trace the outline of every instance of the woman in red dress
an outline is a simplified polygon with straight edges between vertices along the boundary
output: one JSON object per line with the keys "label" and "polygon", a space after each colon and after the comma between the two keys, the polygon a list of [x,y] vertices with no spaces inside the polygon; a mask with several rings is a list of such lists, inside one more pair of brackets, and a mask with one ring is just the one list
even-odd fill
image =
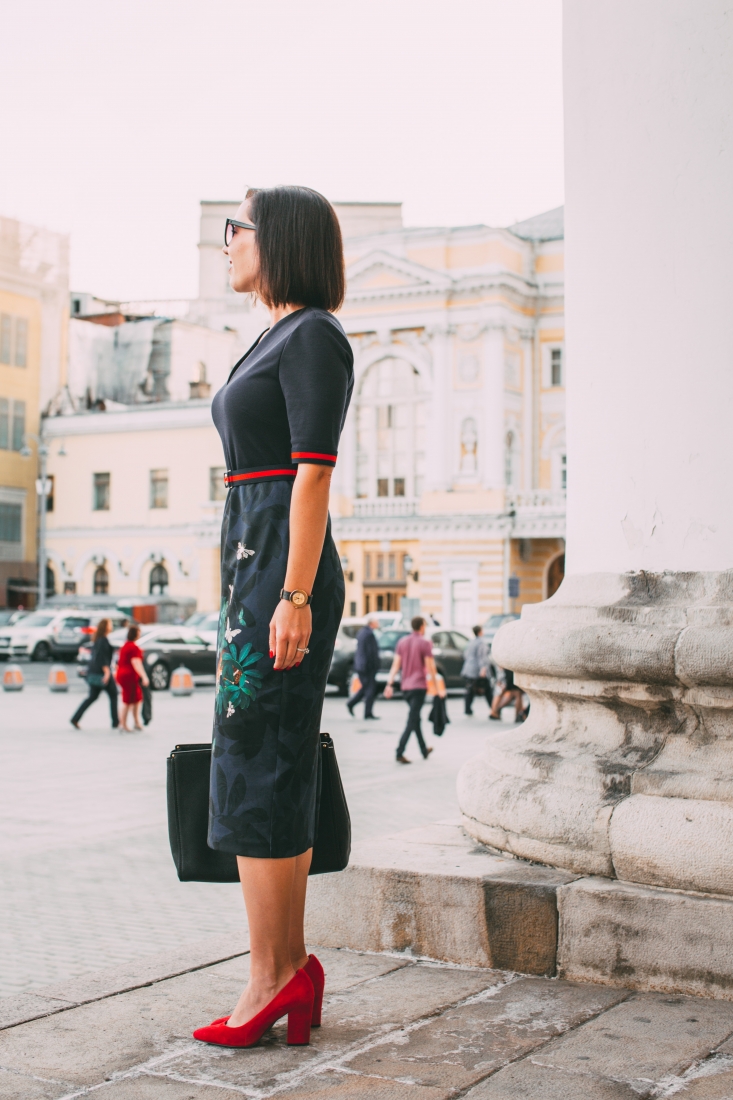
{"label": "woman in red dress", "polygon": [[131,732],[127,724],[128,713],[132,710],[134,729],[142,730],[139,719],[139,708],[142,701],[141,683],[147,686],[149,682],[143,664],[143,653],[136,643],[140,635],[140,626],[133,626],[128,629],[127,641],[119,651],[116,679],[121,689],[123,705],[121,719],[121,726],[126,732]]}

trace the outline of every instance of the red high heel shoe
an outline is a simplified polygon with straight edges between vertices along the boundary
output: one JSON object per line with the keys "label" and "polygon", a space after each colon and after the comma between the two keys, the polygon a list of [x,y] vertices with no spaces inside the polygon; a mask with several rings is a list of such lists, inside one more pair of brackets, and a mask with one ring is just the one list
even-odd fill
{"label": "red high heel shoe", "polygon": [[288,1018],[287,1041],[288,1045],[307,1045],[310,1040],[311,1019],[313,1012],[314,994],[313,985],[304,968],[299,971],[262,1011],[240,1027],[228,1027],[225,1021],[230,1017],[223,1018],[193,1032],[193,1038],[207,1043],[235,1047],[249,1047],[257,1043],[262,1036],[278,1019],[287,1014]]}
{"label": "red high heel shoe", "polygon": [[320,962],[315,955],[310,954],[306,965],[303,969],[310,979],[314,989],[314,999],[311,1023],[311,1027],[321,1027],[321,1020],[322,1005],[325,983],[325,976],[323,968]]}

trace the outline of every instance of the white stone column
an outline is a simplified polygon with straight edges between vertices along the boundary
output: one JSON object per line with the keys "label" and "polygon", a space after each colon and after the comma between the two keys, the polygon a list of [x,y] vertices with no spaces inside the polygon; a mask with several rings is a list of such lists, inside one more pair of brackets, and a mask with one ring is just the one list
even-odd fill
{"label": "white stone column", "polygon": [[567,220],[566,224],[568,496],[567,578],[553,600],[525,608],[521,621],[505,626],[493,644],[499,664],[514,669],[531,699],[531,715],[521,730],[499,739],[459,775],[459,799],[469,832],[496,847],[564,868],[670,888],[733,894],[733,433],[733,10],[727,0],[564,0]]}

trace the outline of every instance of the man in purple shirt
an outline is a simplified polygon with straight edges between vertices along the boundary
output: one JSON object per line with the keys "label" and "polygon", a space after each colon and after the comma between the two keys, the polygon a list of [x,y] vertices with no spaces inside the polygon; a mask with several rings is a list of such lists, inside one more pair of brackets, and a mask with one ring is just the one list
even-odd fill
{"label": "man in purple shirt", "polygon": [[401,690],[409,706],[408,721],[399,743],[396,756],[397,761],[403,764],[411,763],[403,754],[411,733],[415,733],[423,756],[426,760],[433,749],[426,747],[422,734],[420,717],[427,690],[427,676],[437,677],[436,668],[432,652],[432,644],[425,636],[426,623],[422,617],[414,617],[411,622],[413,634],[402,637],[397,645],[384,696],[389,699],[393,693],[393,683],[397,672],[401,669]]}

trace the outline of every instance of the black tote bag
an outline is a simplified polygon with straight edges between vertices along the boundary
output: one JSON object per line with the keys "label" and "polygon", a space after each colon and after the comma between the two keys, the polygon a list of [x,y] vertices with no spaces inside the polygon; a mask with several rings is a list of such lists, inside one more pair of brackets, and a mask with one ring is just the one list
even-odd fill
{"label": "black tote bag", "polygon": [[[169,836],[172,855],[180,881],[239,882],[236,855],[209,848],[207,843],[209,800],[209,780],[212,747],[210,743],[177,745],[167,760],[167,799]],[[316,809],[316,832],[310,874],[328,873],[342,870],[348,865],[351,843],[351,823],[332,739],[328,733],[320,733],[319,772]]]}

